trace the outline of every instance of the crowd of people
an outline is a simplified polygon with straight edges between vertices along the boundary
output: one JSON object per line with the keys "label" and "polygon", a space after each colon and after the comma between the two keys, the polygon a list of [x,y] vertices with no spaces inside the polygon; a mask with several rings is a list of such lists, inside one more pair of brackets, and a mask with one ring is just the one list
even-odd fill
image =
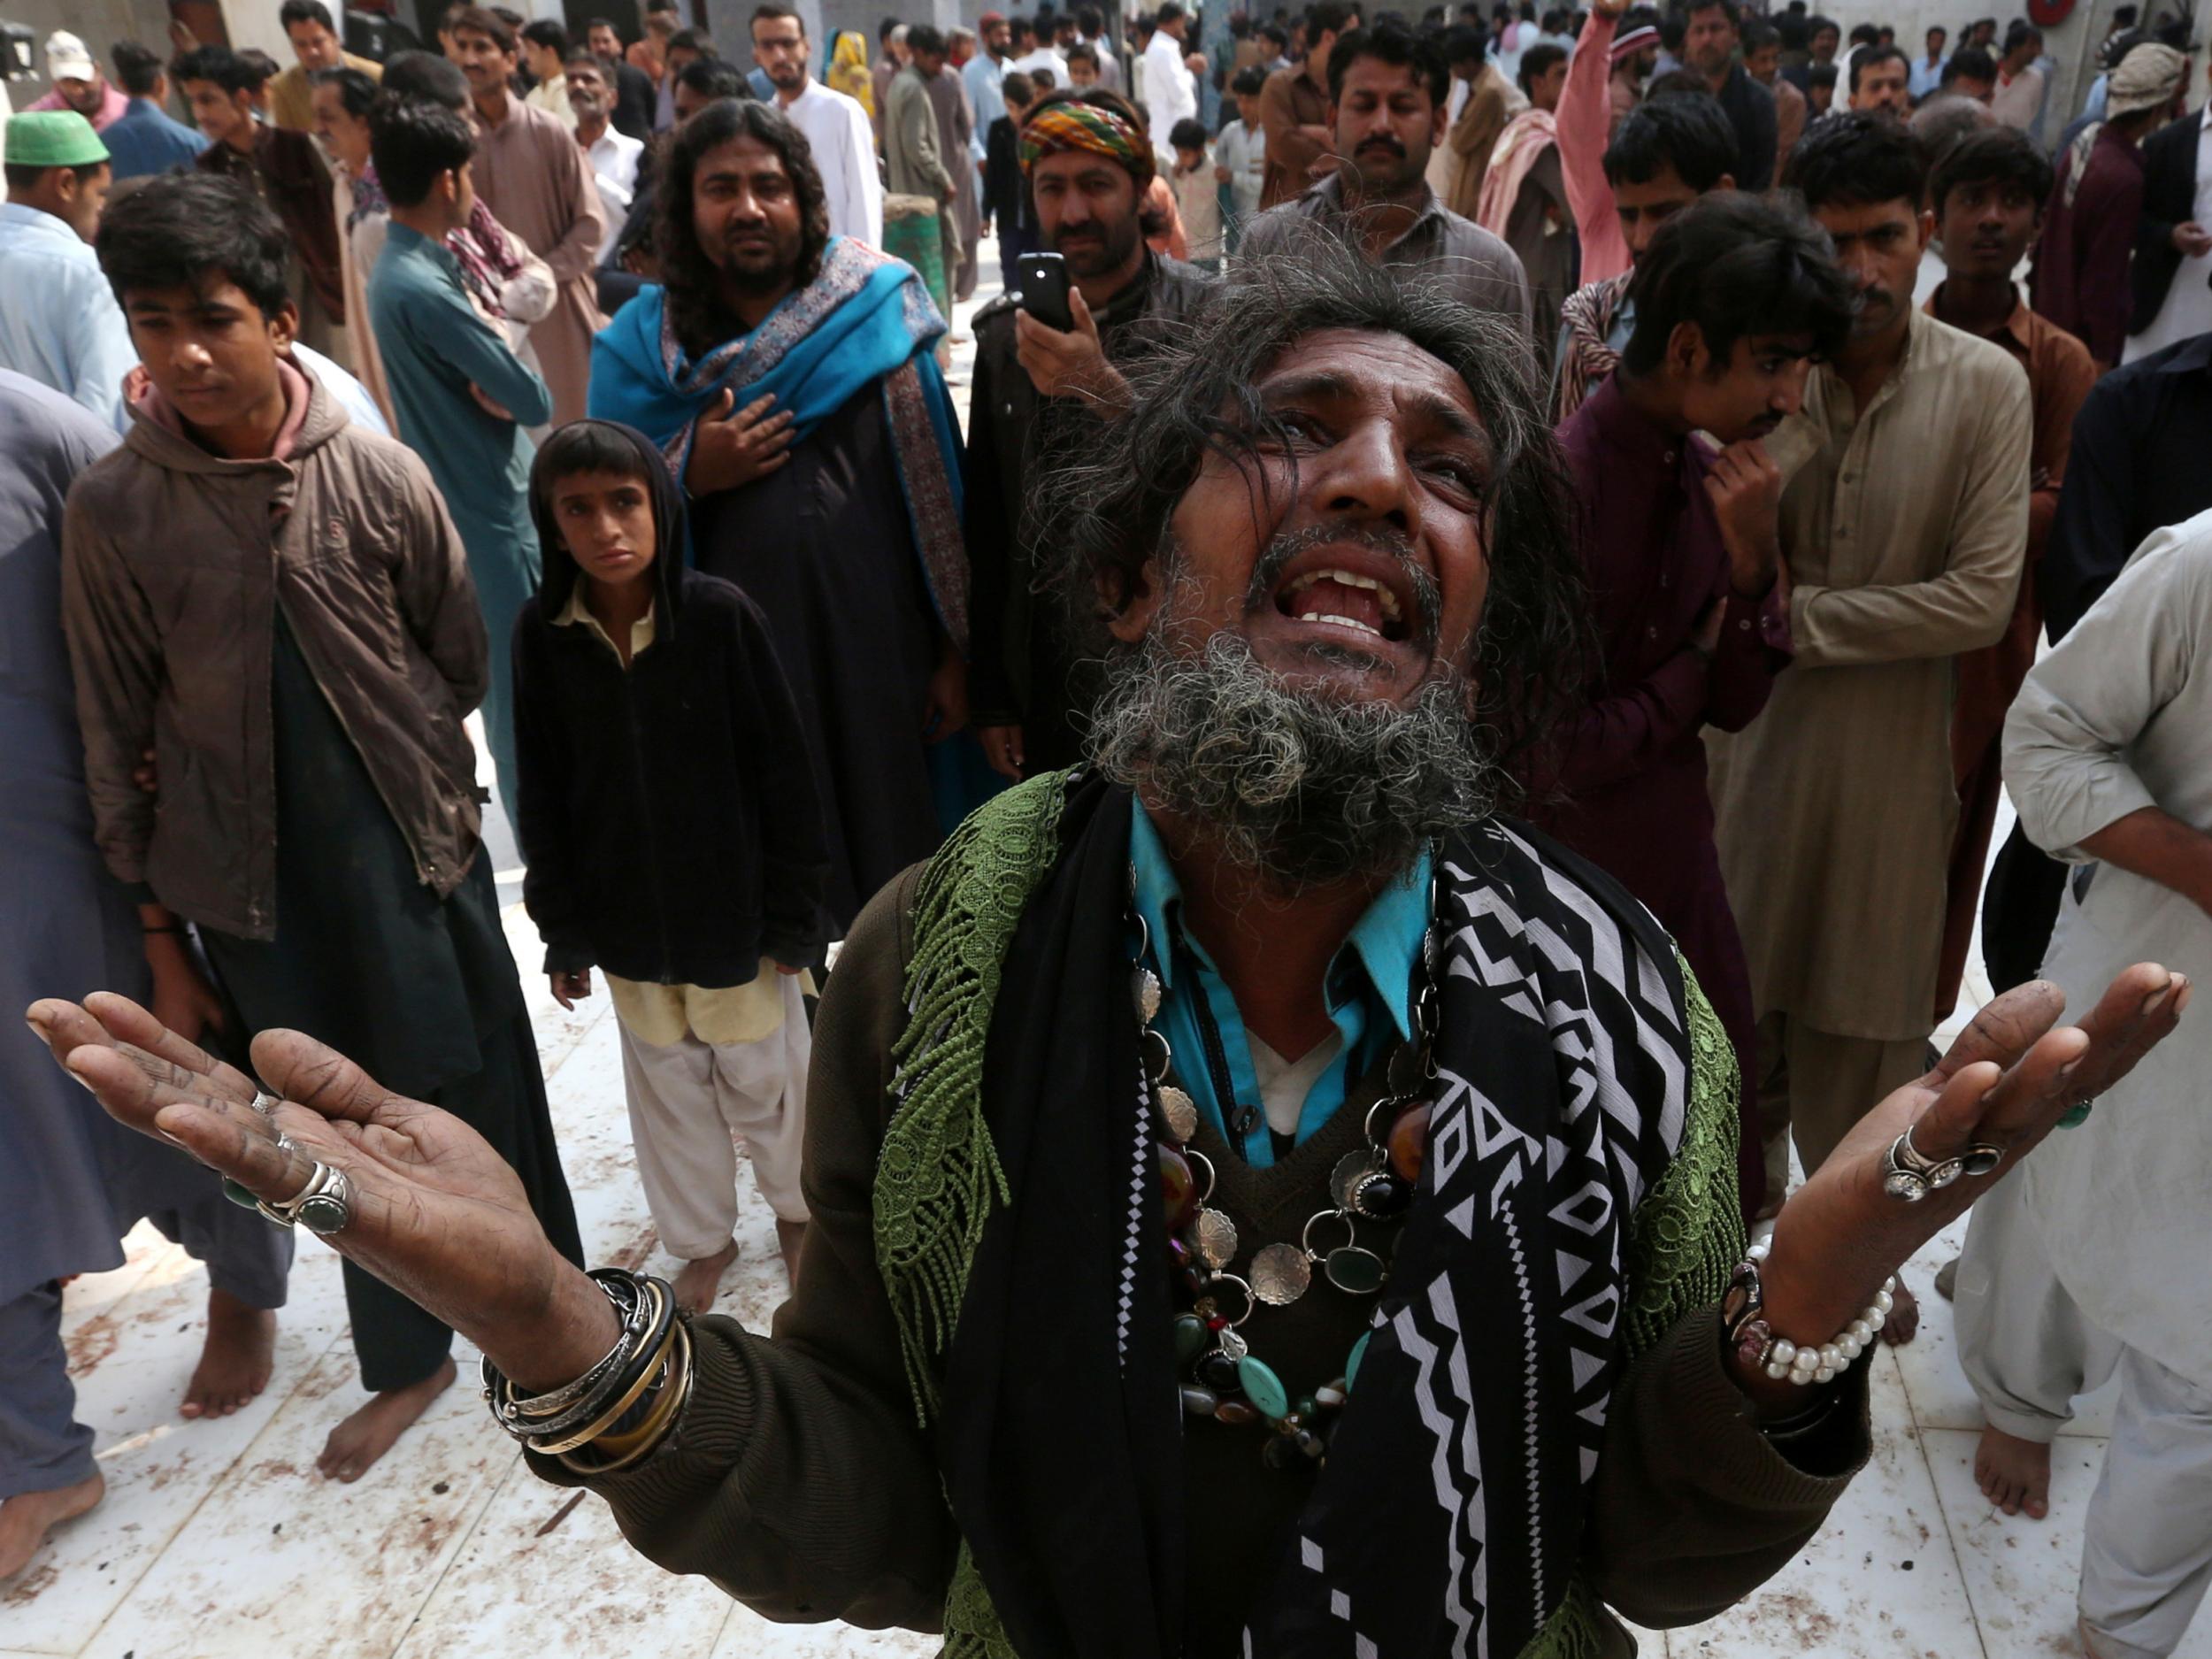
{"label": "crowd of people", "polygon": [[[546,1479],[599,1491],[639,1548],[778,1617],[942,1628],[955,1655],[1384,1652],[1627,1653],[1617,1622],[1694,1623],[1755,1587],[1811,1536],[1867,1453],[1867,1356],[1918,1322],[1899,1265],[1971,1202],[1966,1251],[1939,1276],[1987,1424],[1977,1470],[1993,1504],[2043,1516],[2052,1440],[2081,1394],[2119,1377],[2116,1425],[2089,1517],[2078,1637],[2090,1659],[2171,1654],[2212,1578],[2212,1357],[2177,1286],[2202,1236],[2186,1002],[2212,887],[2194,653],[2212,598],[2212,476],[2191,452],[2212,406],[2212,232],[2185,24],[2114,29],[2078,119],[2059,131],[2032,24],[1924,41],[1718,0],[1365,16],[1347,0],[1229,20],[1210,47],[1178,0],[1112,29],[1094,9],[815,40],[784,0],[751,12],[749,69],[657,0],[639,40],[456,4],[430,50],[355,58],[320,0],[283,0],[293,65],[216,43],[46,42],[53,93],[7,121],[0,243],[3,987],[31,1022],[0,1060],[0,1581],[104,1490],[66,1376],[61,1289],[148,1218],[208,1268],[207,1336],[183,1415],[228,1415],[266,1387],[296,1221],[339,1249],[365,1402],[330,1432],[320,1473],[360,1479],[454,1379],[457,1329],[483,1350],[495,1414]],[[641,1183],[672,1279],[586,1265],[484,837],[489,811],[512,825],[552,997],[611,1002]],[[772,1212],[793,1293],[769,1339],[710,1314],[737,1249],[739,1151]],[[951,324],[995,237],[1005,293],[977,310],[964,420],[946,376]],[[1958,1003],[1977,924],[1993,1001],[1946,1056],[1930,1040]]]}

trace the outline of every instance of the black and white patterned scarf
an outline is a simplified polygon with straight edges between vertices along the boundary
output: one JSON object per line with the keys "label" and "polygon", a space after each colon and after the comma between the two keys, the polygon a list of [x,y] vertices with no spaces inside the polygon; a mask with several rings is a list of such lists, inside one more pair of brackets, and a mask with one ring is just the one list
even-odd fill
{"label": "black and white patterned scarf", "polygon": [[[1352,1396],[1275,1579],[1256,1594],[1246,1649],[1257,1659],[1519,1655],[1567,1609],[1629,1312],[1624,1271],[1630,1218],[1683,1141],[1693,1062],[1685,984],[1662,930],[1617,885],[1529,830],[1494,821],[1447,848],[1438,862],[1444,919],[1436,1100],[1425,1171]],[[968,1550],[948,1615],[949,1652],[1162,1659],[1181,1651],[1183,1593],[1180,1425],[1151,1124],[1141,1118],[1123,925],[1130,803],[1126,794],[1091,782],[1072,789],[1057,827],[1058,856],[1025,907],[1005,960],[981,1079],[986,1114],[1012,1201],[992,1215],[975,1255],[946,1362],[938,1430],[948,1494]]]}

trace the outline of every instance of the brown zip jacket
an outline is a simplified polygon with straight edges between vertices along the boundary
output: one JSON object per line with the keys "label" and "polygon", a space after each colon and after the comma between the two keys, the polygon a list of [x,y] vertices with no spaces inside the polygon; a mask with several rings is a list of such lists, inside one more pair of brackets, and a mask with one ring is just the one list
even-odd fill
{"label": "brown zip jacket", "polygon": [[[81,472],[68,496],[64,528],[63,618],[72,657],[96,839],[110,870],[188,920],[249,939],[274,937],[277,799],[270,681],[277,604],[412,852],[419,878],[444,897],[460,883],[477,851],[480,819],[473,749],[461,722],[487,688],[488,642],[459,536],[421,461],[400,444],[356,428],[313,377],[287,366],[287,387],[308,401],[284,457],[233,461],[210,452],[153,415],[141,394],[124,444]],[[146,749],[154,749],[158,794],[142,792],[132,775]]]}

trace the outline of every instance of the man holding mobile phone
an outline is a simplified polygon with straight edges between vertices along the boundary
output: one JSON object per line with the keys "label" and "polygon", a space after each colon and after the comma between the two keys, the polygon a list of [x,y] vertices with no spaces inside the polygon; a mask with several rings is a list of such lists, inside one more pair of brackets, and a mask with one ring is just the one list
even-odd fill
{"label": "man holding mobile phone", "polygon": [[[1065,281],[1033,296],[1011,292],[977,314],[978,347],[964,470],[965,523],[973,613],[970,688],[972,720],[993,766],[1011,778],[1072,763],[1078,757],[1076,715],[1089,706],[1075,665],[1086,654],[1033,591],[1040,564],[1024,510],[1028,484],[1064,414],[1104,413],[1110,419],[1126,406],[1129,388],[1119,370],[1156,337],[1156,324],[1187,318],[1212,280],[1191,266],[1148,250],[1141,207],[1156,164],[1144,121],[1119,95],[1094,87],[1055,91],[1036,103],[1019,129],[1021,168],[1034,205],[1040,247],[1059,260]],[[1070,328],[1054,327],[1038,316],[1064,293]]]}

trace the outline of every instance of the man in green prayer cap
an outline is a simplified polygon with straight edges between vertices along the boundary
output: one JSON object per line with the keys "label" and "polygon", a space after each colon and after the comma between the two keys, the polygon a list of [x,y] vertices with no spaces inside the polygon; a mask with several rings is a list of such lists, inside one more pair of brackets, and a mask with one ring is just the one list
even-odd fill
{"label": "man in green prayer cap", "polygon": [[122,425],[122,379],[137,359],[122,318],[90,244],[110,190],[110,152],[86,117],[69,109],[19,113],[8,119],[4,132],[6,202],[0,204],[0,368],[13,369],[73,400],[108,425]]}

